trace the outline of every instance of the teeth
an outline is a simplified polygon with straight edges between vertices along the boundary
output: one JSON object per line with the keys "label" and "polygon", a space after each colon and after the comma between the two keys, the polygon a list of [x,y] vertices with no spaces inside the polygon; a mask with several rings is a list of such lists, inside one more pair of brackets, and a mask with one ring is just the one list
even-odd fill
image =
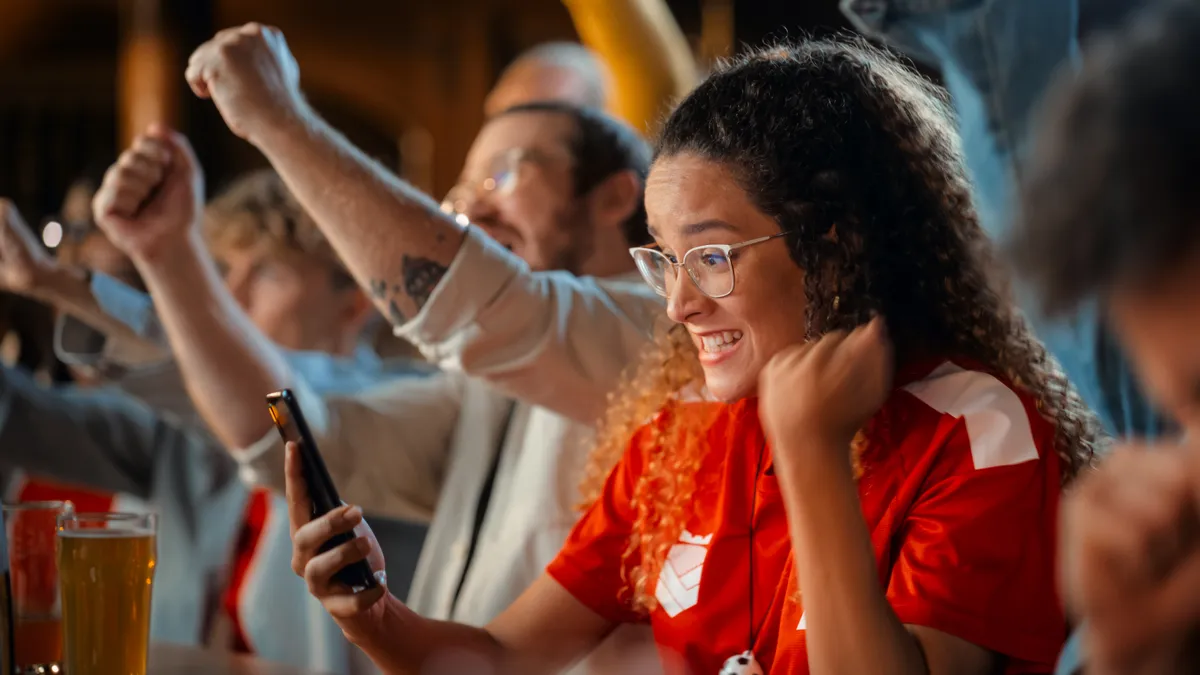
{"label": "teeth", "polygon": [[701,343],[704,351],[710,353],[717,353],[728,349],[735,343],[743,337],[742,331],[725,331],[721,333],[717,333],[701,336]]}

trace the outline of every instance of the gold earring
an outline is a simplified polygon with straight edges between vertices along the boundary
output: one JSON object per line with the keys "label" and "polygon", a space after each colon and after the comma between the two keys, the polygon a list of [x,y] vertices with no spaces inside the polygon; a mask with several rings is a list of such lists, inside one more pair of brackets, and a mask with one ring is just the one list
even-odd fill
{"label": "gold earring", "polygon": [[840,299],[840,295],[835,295],[834,299],[833,300],[833,310],[836,311],[839,309]]}

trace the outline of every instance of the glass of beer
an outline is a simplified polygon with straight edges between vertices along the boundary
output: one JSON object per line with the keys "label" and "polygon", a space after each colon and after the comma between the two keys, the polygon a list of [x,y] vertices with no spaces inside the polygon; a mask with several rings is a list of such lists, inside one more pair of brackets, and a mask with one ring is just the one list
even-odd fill
{"label": "glass of beer", "polygon": [[13,623],[14,661],[18,672],[57,672],[62,660],[62,638],[58,567],[55,554],[55,536],[57,519],[72,512],[71,502],[45,501],[3,505],[2,512],[8,547]]}
{"label": "glass of beer", "polygon": [[63,515],[58,521],[58,557],[62,602],[65,671],[73,675],[145,675],[148,651],[152,586],[156,561],[156,516],[149,514],[105,513]]}

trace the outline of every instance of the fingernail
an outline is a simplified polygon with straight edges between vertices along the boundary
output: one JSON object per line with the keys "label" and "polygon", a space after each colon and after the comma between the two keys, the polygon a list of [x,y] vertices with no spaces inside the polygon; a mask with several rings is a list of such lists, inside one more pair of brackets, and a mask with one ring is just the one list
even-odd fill
{"label": "fingernail", "polygon": [[360,551],[365,553],[370,551],[370,542],[365,538],[361,537],[355,540],[357,549]]}
{"label": "fingernail", "polygon": [[380,586],[387,586],[387,576],[386,571],[383,570],[375,571],[373,576],[376,581]]}
{"label": "fingernail", "polygon": [[345,511],[342,518],[347,522],[354,522],[362,518],[362,512],[361,508],[357,506],[353,506]]}

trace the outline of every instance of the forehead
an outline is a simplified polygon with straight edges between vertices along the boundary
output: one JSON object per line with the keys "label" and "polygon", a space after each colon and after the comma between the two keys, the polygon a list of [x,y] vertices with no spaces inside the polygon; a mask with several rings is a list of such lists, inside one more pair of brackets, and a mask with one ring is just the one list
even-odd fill
{"label": "forehead", "polygon": [[778,226],[754,205],[731,171],[724,164],[689,154],[659,158],[655,163],[647,179],[646,192],[646,206],[650,226],[660,238],[686,235],[685,230],[689,226],[710,221],[723,221],[742,233],[753,237],[778,232]]}
{"label": "forehead", "polygon": [[504,151],[516,148],[537,149],[548,152],[557,149],[566,149],[575,130],[575,121],[567,115],[554,112],[531,111],[504,114],[487,122],[476,138],[468,154],[465,167],[470,168],[479,167]]}

